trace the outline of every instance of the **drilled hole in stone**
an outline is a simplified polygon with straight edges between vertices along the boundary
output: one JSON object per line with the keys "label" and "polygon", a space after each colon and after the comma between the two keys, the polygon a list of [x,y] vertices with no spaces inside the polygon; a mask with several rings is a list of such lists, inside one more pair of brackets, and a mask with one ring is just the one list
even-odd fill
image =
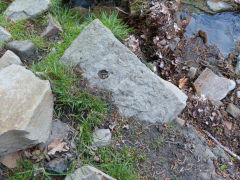
{"label": "drilled hole in stone", "polygon": [[107,70],[101,70],[98,72],[98,76],[102,79],[107,79],[109,76],[109,74]]}

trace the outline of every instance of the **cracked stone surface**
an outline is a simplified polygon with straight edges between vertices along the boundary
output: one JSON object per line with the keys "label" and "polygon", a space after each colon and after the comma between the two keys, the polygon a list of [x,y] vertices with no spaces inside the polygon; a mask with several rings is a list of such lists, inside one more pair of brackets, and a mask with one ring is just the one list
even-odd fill
{"label": "cracked stone surface", "polygon": [[33,18],[39,15],[48,9],[51,5],[51,1],[49,0],[16,0],[12,2],[5,12],[7,17],[13,21],[17,21],[20,20]]}
{"label": "cracked stone surface", "polygon": [[72,44],[65,52],[60,62],[70,66],[76,66],[84,71],[83,77],[89,80],[89,85],[93,87],[94,86],[112,93],[112,99],[114,104],[118,107],[120,115],[124,117],[136,117],[140,120],[145,120],[151,122],[168,122],[176,118],[186,105],[187,96],[179,89],[174,85],[169,82],[162,79],[155,74],[139,60],[135,54],[134,54],[118,40],[114,36],[111,31],[107,28],[97,19],[92,22],[89,26],[85,28],[79,36],[74,40]]}

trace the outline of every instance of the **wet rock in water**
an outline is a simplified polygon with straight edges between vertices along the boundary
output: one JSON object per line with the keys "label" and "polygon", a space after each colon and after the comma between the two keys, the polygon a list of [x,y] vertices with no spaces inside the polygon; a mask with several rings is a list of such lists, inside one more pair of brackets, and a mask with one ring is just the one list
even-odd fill
{"label": "wet rock in water", "polygon": [[60,32],[63,32],[62,28],[60,24],[57,19],[57,18],[54,17],[50,14],[48,15],[49,23],[48,25],[42,34],[41,33],[41,37],[52,37],[56,35]]}
{"label": "wet rock in water", "polygon": [[237,61],[237,62],[234,72],[239,75],[240,73],[240,56],[238,56]]}
{"label": "wet rock in water", "polygon": [[68,175],[65,179],[66,180],[84,180],[82,179],[87,180],[115,180],[117,179],[113,178],[110,176],[99,170],[94,167],[87,165],[84,166],[78,169],[73,173]]}
{"label": "wet rock in water", "polygon": [[53,98],[49,82],[38,79],[31,71],[27,70],[23,67],[18,65],[10,65],[0,71],[0,103],[1,101],[0,108],[0,156],[27,148],[42,142],[46,142],[49,136],[52,121],[53,109]]}
{"label": "wet rock in water", "polygon": [[208,0],[207,3],[208,7],[213,11],[218,12],[230,10],[234,9],[232,8],[234,7],[225,2],[217,0],[218,1],[214,0]]}
{"label": "wet rock in water", "polygon": [[34,18],[42,13],[48,9],[51,5],[51,0],[14,0],[9,6],[5,12],[6,13],[6,17],[13,21],[16,21],[26,19]]}
{"label": "wet rock in water", "polygon": [[11,51],[9,50],[7,50],[4,55],[0,58],[0,70],[10,65],[14,64],[18,65],[22,65],[22,63],[19,57]]}
{"label": "wet rock in water", "polygon": [[235,118],[238,118],[240,115],[240,109],[235,105],[231,103],[227,106],[227,109],[225,110]]}
{"label": "wet rock in water", "polygon": [[28,40],[20,41],[15,41],[17,40],[10,42],[6,45],[6,48],[12,51],[18,55],[22,61],[26,61],[30,63],[32,59],[33,59],[35,55],[36,57],[36,49],[35,45],[30,41]]}
{"label": "wet rock in water", "polygon": [[185,37],[195,37],[195,34],[200,30],[206,32],[207,36],[208,44],[214,45],[215,44],[220,50],[223,55],[226,56],[230,53],[235,46],[236,45],[236,41],[234,41],[238,38],[240,31],[240,13],[238,12],[226,12],[222,13],[219,13],[215,15],[203,14],[192,14],[192,18],[191,18],[190,22],[186,28],[186,32],[184,34]]}
{"label": "wet rock in water", "polygon": [[145,120],[151,122],[168,122],[176,118],[186,105],[187,96],[179,89],[174,85],[162,79],[155,74],[140,61],[131,51],[115,38],[111,31],[104,26],[99,20],[95,20],[88,26],[87,26],[72,44],[65,52],[60,62],[70,66],[77,66],[85,72],[82,76],[89,80],[90,86],[94,86],[112,93],[112,99],[114,104],[118,107],[120,115],[124,117],[135,117],[141,120]]}
{"label": "wet rock in water", "polygon": [[229,92],[235,88],[236,84],[233,80],[230,80],[226,78],[217,76],[217,75],[213,73],[210,69],[206,68],[197,79],[194,83],[194,86],[198,94],[198,95],[203,96],[213,101],[219,101],[223,99],[228,93]]}
{"label": "wet rock in water", "polygon": [[109,129],[97,129],[99,130],[95,130],[93,134],[93,145],[98,147],[110,145],[111,143],[111,133]]}
{"label": "wet rock in water", "polygon": [[55,159],[54,159],[47,163],[46,168],[48,172],[53,173],[61,174],[65,172],[67,172],[68,167],[67,164],[66,160],[62,158],[57,158]]}
{"label": "wet rock in water", "polygon": [[0,27],[0,50],[2,48],[2,44],[6,41],[7,41],[11,38],[11,34],[5,29],[1,26]]}

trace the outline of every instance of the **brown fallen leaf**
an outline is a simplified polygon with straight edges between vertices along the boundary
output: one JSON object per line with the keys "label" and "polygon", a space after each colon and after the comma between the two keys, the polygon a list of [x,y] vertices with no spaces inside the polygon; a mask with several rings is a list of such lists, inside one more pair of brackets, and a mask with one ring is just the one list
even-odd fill
{"label": "brown fallen leaf", "polygon": [[58,137],[54,139],[49,143],[48,148],[48,153],[49,155],[53,155],[57,152],[64,152],[69,151],[69,147],[68,147],[66,142],[63,142],[63,138],[62,137]]}
{"label": "brown fallen leaf", "polygon": [[179,88],[182,89],[183,89],[188,79],[189,78],[184,77],[180,79],[179,82]]}
{"label": "brown fallen leaf", "polygon": [[18,161],[21,157],[19,152],[14,152],[16,153],[12,153],[4,156],[0,158],[0,162],[4,165],[9,168],[16,168],[17,166],[17,159]]}

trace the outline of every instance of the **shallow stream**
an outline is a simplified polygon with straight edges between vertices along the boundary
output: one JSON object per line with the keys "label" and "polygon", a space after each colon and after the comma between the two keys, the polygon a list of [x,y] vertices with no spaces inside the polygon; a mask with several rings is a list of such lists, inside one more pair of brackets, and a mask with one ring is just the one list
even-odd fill
{"label": "shallow stream", "polygon": [[190,37],[194,37],[198,32],[200,30],[206,32],[207,36],[207,40],[209,44],[215,44],[220,50],[223,55],[226,56],[231,52],[233,52],[237,42],[238,41],[240,40],[240,13],[239,11],[237,12],[225,12],[212,15],[205,13],[202,12],[198,14],[196,13],[192,13],[192,14],[189,25],[187,26],[185,34],[184,34],[186,38]]}

